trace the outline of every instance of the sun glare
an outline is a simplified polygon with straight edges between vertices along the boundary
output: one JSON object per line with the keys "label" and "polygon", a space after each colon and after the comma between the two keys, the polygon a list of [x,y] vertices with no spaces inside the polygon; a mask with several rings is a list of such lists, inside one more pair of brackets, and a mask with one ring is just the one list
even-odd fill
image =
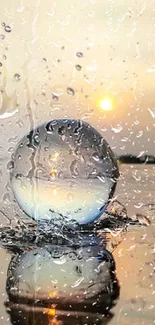
{"label": "sun glare", "polygon": [[105,97],[102,101],[101,99],[100,106],[101,107],[103,111],[111,111],[112,109],[112,101],[110,99],[106,98]]}

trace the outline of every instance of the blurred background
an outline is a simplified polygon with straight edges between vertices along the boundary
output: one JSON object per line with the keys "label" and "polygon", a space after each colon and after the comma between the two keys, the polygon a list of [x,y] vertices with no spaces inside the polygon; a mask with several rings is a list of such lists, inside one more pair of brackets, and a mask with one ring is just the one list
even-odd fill
{"label": "blurred background", "polygon": [[0,5],[0,107],[1,152],[1,156],[8,155],[15,143],[33,126],[56,117],[71,117],[80,118],[92,124],[103,134],[115,152],[119,155],[129,153],[139,155],[152,153],[154,146],[155,109],[154,105],[155,67],[154,61],[155,51],[155,33],[154,29],[155,19],[155,1],[128,1],[120,0],[116,2],[111,0],[104,1],[96,0],[77,1],[66,0],[46,1],[36,0],[1,0]]}

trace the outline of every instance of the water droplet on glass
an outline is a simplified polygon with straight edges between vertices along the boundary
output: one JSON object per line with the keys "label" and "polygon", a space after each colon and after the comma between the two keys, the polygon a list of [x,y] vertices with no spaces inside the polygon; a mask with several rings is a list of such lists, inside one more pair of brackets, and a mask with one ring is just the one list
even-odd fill
{"label": "water droplet on glass", "polygon": [[12,170],[14,167],[14,161],[12,160],[10,160],[7,165],[7,170]]}
{"label": "water droplet on glass", "polygon": [[5,36],[1,34],[0,37],[1,40],[4,40],[5,38]]}
{"label": "water droplet on glass", "polygon": [[149,108],[148,109],[148,110],[152,118],[155,118],[155,112],[153,111]]}
{"label": "water droplet on glass", "polygon": [[9,205],[11,202],[9,193],[5,193],[3,196],[3,200],[4,204]]}
{"label": "water droplet on glass", "polygon": [[99,159],[99,156],[97,152],[95,152],[92,154],[92,158],[96,161],[99,161],[100,157]]}
{"label": "water droplet on glass", "polygon": [[76,67],[76,70],[81,71],[82,67],[79,65],[74,66]]}
{"label": "water droplet on glass", "polygon": [[0,67],[2,67],[2,63],[0,61]]}
{"label": "water droplet on glass", "polygon": [[24,125],[23,121],[20,119],[17,121],[17,125],[20,127],[23,127]]}
{"label": "water droplet on glass", "polygon": [[14,73],[14,78],[17,82],[18,81],[21,79],[20,74],[16,73],[15,75]]}
{"label": "water droplet on glass", "polygon": [[66,130],[65,126],[62,126],[58,128],[58,134],[60,135],[64,135],[66,131]]}
{"label": "water droplet on glass", "polygon": [[[14,166],[11,172],[11,184],[16,200],[25,213],[35,220],[49,220],[54,223],[55,218],[66,221],[73,220],[80,224],[85,224],[93,221],[100,216],[100,209],[104,210],[108,201],[109,196],[113,194],[114,186],[118,177],[118,171],[117,162],[114,156],[106,142],[98,132],[88,124],[83,121],[67,119],[53,120],[38,127],[23,138],[20,142],[14,154]],[[36,175],[36,171],[42,166],[44,173]],[[66,199],[68,192],[71,199],[72,197],[72,204],[70,204],[70,199]],[[98,178],[104,178],[105,183]],[[20,174],[20,181],[16,176]],[[48,152],[44,149],[48,146]],[[100,203],[97,199],[100,198]]]}
{"label": "water droplet on glass", "polygon": [[1,23],[2,27],[5,27],[7,25],[3,22]]}
{"label": "water droplet on glass", "polygon": [[11,182],[8,182],[5,187],[7,191],[10,191],[11,188],[10,183]]}
{"label": "water droplet on glass", "polygon": [[75,92],[73,88],[68,87],[67,89],[67,93],[71,96],[75,95]]}
{"label": "water droplet on glass", "polygon": [[52,94],[52,98],[54,101],[58,101],[59,97],[56,95]]}
{"label": "water droplet on glass", "polygon": [[76,55],[78,58],[82,58],[83,57],[83,53],[81,52],[77,52]]}
{"label": "water droplet on glass", "polygon": [[3,55],[3,59],[6,60],[7,59],[6,55]]}
{"label": "water droplet on glass", "polygon": [[54,126],[52,121],[51,121],[49,122],[45,125],[46,132],[49,134],[52,134],[54,131]]}
{"label": "water droplet on glass", "polygon": [[4,28],[5,32],[9,32],[7,33],[11,32],[11,27],[9,26],[5,26]]}
{"label": "water droplet on glass", "polygon": [[71,173],[73,176],[78,176],[79,174],[77,161],[75,160],[74,159],[71,163],[70,167]]}
{"label": "water droplet on glass", "polygon": [[12,153],[14,151],[14,147],[10,147],[8,150],[9,153]]}
{"label": "water droplet on glass", "polygon": [[122,126],[118,126],[116,127],[112,127],[112,131],[115,133],[118,133],[122,131],[123,127]]}
{"label": "water droplet on glass", "polygon": [[40,141],[40,139],[39,134],[34,134],[33,138],[34,144],[35,145],[39,145]]}
{"label": "water droplet on glass", "polygon": [[139,138],[143,135],[143,131],[141,130],[140,130],[137,135],[137,138]]}

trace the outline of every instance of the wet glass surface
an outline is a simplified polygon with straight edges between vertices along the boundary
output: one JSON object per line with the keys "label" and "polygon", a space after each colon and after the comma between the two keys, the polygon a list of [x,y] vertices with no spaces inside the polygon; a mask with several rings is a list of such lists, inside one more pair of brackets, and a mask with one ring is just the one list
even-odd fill
{"label": "wet glass surface", "polygon": [[[102,1],[98,0],[86,1],[57,0],[53,2],[36,0],[0,0],[0,7],[0,202],[0,325],[35,325],[39,324],[58,325],[104,324],[115,325],[152,325],[155,321],[155,281],[154,277],[155,263],[154,224],[155,200],[155,165],[146,163],[154,161],[154,120],[155,116],[154,101],[154,59],[155,55],[154,36],[154,1]],[[118,176],[116,161],[108,145],[119,159],[122,154],[139,161],[141,165],[119,164],[120,176],[115,193],[115,183]],[[107,207],[107,200],[113,195],[113,199]]]}

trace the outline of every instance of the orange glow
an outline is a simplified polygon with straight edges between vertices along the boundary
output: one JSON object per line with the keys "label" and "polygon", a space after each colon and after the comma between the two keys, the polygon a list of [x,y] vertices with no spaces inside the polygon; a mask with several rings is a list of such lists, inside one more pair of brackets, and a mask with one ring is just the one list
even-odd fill
{"label": "orange glow", "polygon": [[56,314],[56,309],[54,308],[46,308],[45,307],[44,312],[50,316],[55,316]]}
{"label": "orange glow", "polygon": [[[44,309],[44,313],[46,313],[49,317],[49,321],[48,325],[58,325],[62,323],[60,322],[59,322],[55,316],[56,316],[56,304],[52,304],[51,307],[52,308],[46,308]],[[54,293],[50,293],[49,296],[50,297],[55,297],[56,293],[57,292],[52,292]]]}
{"label": "orange glow", "polygon": [[49,298],[52,298],[56,297],[56,291],[49,293]]}
{"label": "orange glow", "polygon": [[57,171],[54,167],[51,171],[50,176],[53,177],[56,175]]}
{"label": "orange glow", "polygon": [[55,317],[53,319],[49,319],[49,325],[57,325],[62,324],[60,320],[59,322]]}

